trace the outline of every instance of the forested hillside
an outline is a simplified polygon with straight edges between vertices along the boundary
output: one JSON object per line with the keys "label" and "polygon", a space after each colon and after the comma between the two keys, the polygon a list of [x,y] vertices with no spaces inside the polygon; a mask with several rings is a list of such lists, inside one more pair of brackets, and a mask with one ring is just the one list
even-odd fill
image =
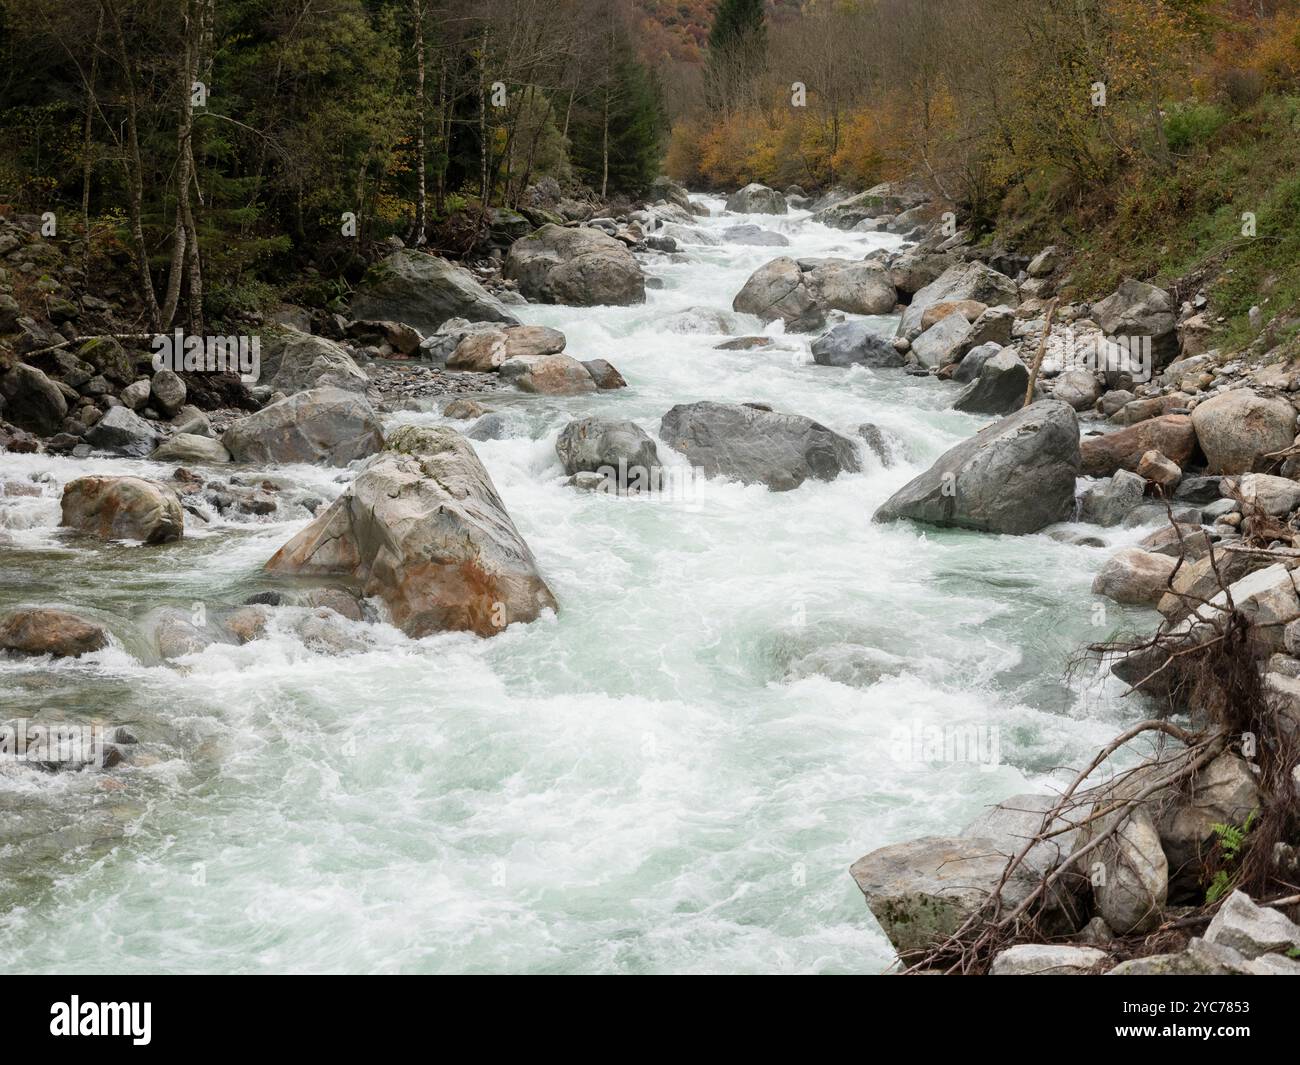
{"label": "forested hillside", "polygon": [[157,329],[177,320],[219,319],[257,305],[310,265],[324,280],[303,298],[327,298],[332,280],[356,277],[368,241],[394,235],[465,253],[493,221],[488,209],[527,207],[525,190],[543,180],[603,198],[642,190],[657,171],[664,125],[655,74],[637,58],[634,12],[608,0],[512,0],[486,5],[468,0],[341,0],[327,5],[259,0],[3,0],[0,7],[0,125],[0,202],[20,211],[57,214],[66,235],[74,226],[89,236],[87,253],[133,269],[146,323]]}

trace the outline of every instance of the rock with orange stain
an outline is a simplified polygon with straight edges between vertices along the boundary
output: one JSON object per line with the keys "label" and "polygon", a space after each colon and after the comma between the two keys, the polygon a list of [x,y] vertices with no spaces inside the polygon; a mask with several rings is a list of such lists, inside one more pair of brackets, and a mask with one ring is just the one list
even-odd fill
{"label": "rock with orange stain", "polygon": [[508,515],[488,475],[467,439],[449,428],[404,426],[391,435],[386,449],[371,459],[346,492],[266,563],[267,571],[279,574],[353,578],[361,596],[378,596],[386,603],[394,623],[415,638],[442,631],[471,631],[489,637],[513,622],[535,620],[544,610],[557,608],[556,600],[538,571],[537,562]]}

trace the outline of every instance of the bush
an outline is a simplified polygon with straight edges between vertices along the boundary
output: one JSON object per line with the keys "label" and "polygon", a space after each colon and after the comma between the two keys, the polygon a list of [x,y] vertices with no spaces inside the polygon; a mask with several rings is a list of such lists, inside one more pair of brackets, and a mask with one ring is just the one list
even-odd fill
{"label": "bush", "polygon": [[1221,107],[1210,103],[1196,103],[1170,107],[1165,119],[1165,134],[1170,150],[1176,152],[1184,152],[1197,145],[1207,142],[1225,123],[1228,117]]}

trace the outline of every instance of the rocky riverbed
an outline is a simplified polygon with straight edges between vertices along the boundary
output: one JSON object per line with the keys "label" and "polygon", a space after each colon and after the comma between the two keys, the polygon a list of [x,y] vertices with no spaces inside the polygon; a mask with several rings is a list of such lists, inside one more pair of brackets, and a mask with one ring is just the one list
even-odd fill
{"label": "rocky riverbed", "polygon": [[[703,971],[879,972],[959,928],[1071,775],[1144,711],[1106,661],[1070,671],[1080,647],[1201,608],[1213,557],[1230,559],[1239,602],[1285,621],[1295,515],[1296,370],[1267,338],[1229,358],[1209,348],[1205,308],[1134,280],[1093,305],[1056,299],[1065,259],[1056,248],[1018,256],[946,231],[921,193],[900,185],[818,201],[751,186],[725,201],[660,185],[661,200],[623,217],[541,225],[476,272],[397,245],[375,263],[344,315],[286,306],[262,323],[259,380],[153,370],[141,340],[106,337],[113,307],[60,281],[59,252],[19,221],[5,269],[54,280],[44,319],[0,294],[0,335],[7,335],[0,431],[0,669],[6,717],[102,728],[102,765],[0,762],[0,919],[9,969]],[[1009,947],[992,971],[1106,971],[1128,956],[1112,942],[1155,928],[1205,892],[1196,858],[1259,802],[1249,754],[1226,743],[1102,860],[1123,874],[1054,899],[1050,941]],[[1133,967],[1286,972],[1287,918],[1234,893],[1200,936]],[[1285,715],[1300,705],[1300,634],[1280,624],[1264,682]]]}

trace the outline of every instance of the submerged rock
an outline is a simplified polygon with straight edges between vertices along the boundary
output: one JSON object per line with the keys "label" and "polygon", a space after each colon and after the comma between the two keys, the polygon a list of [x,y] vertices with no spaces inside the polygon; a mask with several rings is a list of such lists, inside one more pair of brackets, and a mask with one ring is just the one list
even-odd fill
{"label": "submerged rock", "polygon": [[104,539],[138,540],[148,544],[159,544],[181,539],[183,535],[183,513],[179,497],[173,489],[158,482],[130,476],[89,476],[75,479],[64,487],[61,505],[61,526]]}
{"label": "submerged rock", "polygon": [[0,617],[0,649],[31,655],[51,655],[57,657],[75,657],[101,649],[108,644],[108,635],[105,627],[67,611],[50,608],[33,607],[14,610]]}
{"label": "submerged rock", "polygon": [[404,426],[392,433],[387,449],[370,460],[342,496],[276,553],[266,566],[271,573],[344,577],[354,580],[361,596],[380,596],[398,627],[415,638],[443,631],[463,630],[490,637],[512,622],[535,620],[544,610],[557,608],[556,600],[539,573],[533,555],[515,527],[471,444],[451,429]]}

